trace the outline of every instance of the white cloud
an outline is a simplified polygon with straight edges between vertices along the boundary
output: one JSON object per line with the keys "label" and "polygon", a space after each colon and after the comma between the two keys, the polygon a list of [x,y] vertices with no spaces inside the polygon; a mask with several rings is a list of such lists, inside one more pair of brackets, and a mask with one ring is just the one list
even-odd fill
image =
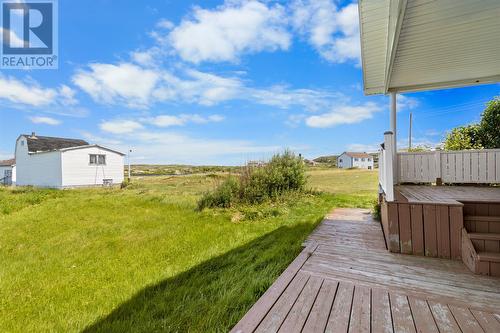
{"label": "white cloud", "polygon": [[131,120],[112,120],[108,121],[104,121],[99,124],[99,128],[104,131],[109,133],[116,134],[127,134],[143,128],[143,127],[139,122]]}
{"label": "white cloud", "polygon": [[51,125],[53,126],[61,124],[61,121],[57,119],[49,117],[43,116],[34,116],[29,118],[33,123],[38,124],[42,124]]}
{"label": "white cloud", "polygon": [[159,78],[158,73],[152,70],[143,68],[130,63],[123,63],[118,65],[110,64],[95,63],[89,65],[89,70],[79,70],[72,78],[73,83],[89,94],[95,101],[105,104],[116,104],[123,103],[130,107],[143,108],[147,107],[151,100],[151,96]]}
{"label": "white cloud", "polygon": [[13,77],[7,77],[0,74],[0,100],[6,100],[11,103],[26,105],[37,107],[49,105],[56,102],[56,98],[58,97],[58,93],[55,89],[42,87],[36,82],[32,80],[21,81]]}
{"label": "white cloud", "polygon": [[36,110],[38,114],[42,113],[53,114],[76,117],[82,117],[88,114],[86,109],[77,106],[78,102],[75,90],[64,84],[54,88],[44,87],[36,81],[30,77],[26,77],[22,80],[14,77],[4,75],[0,72],[0,106],[5,106],[28,112]]}
{"label": "white cloud", "polygon": [[155,60],[154,53],[149,50],[145,51],[136,51],[131,53],[131,57],[134,62],[140,65],[147,66],[152,66],[155,64]]}
{"label": "white cloud", "polygon": [[76,93],[74,89],[71,88],[66,85],[61,85],[59,89],[59,100],[62,105],[66,105],[66,106],[70,105],[74,105],[78,104],[78,102],[75,97]]}
{"label": "white cloud", "polygon": [[173,132],[157,131],[149,131],[135,131],[133,142],[124,142],[118,149],[125,152],[129,147],[133,150],[132,155],[132,160],[134,163],[141,162],[145,163],[149,162],[154,163],[183,163],[192,164],[193,162],[207,164],[220,164],[220,160],[230,161],[231,164],[241,164],[250,159],[258,159],[286,148],[279,145],[267,144],[261,145],[254,142],[245,140],[223,139],[211,139],[199,137],[193,137],[186,135]]}
{"label": "white cloud", "polygon": [[189,123],[202,124],[213,122],[222,122],[225,118],[220,115],[211,115],[207,117],[202,116],[197,114],[182,114],[177,116],[173,115],[160,115],[153,117],[144,119],[143,121],[152,125],[159,127],[183,126]]}
{"label": "white cloud", "polygon": [[400,111],[407,109],[411,110],[417,108],[420,104],[420,102],[417,98],[405,96],[405,95],[398,94],[397,97],[397,110]]}
{"label": "white cloud", "polygon": [[381,149],[380,144],[373,143],[375,144],[367,144],[353,143],[355,144],[350,144],[348,145],[346,150],[348,151],[361,152],[376,152]]}
{"label": "white cloud", "polygon": [[[265,51],[287,50],[291,42],[291,34],[286,30],[287,16],[284,8],[278,5],[269,6],[258,1],[229,1],[213,10],[208,10],[195,7],[191,16],[182,20],[182,22],[170,32],[167,39],[173,48],[183,60],[198,63],[204,61],[236,61],[241,54]],[[159,41],[164,42],[165,38]]]}
{"label": "white cloud", "polygon": [[248,140],[220,139],[193,137],[185,134],[154,129],[152,125],[163,127],[184,125],[189,122],[196,123],[218,122],[224,119],[221,115],[202,116],[197,114],[191,115],[170,116],[164,115],[151,118],[144,118],[137,121],[120,119],[102,121],[98,126],[103,132],[102,137],[88,132],[81,132],[86,139],[110,145],[120,151],[134,150],[132,154],[134,162],[167,163],[219,163],[222,158],[227,161],[225,157],[232,156],[233,164],[242,163],[250,159],[261,158],[285,148],[278,145],[268,144],[261,145]]}
{"label": "white cloud", "polygon": [[358,5],[353,3],[338,9],[333,0],[295,0],[292,5],[292,19],[293,25],[298,32],[307,37],[309,41],[316,49],[323,58],[331,62],[342,63],[353,59],[358,65],[360,61],[360,42],[359,38]]}
{"label": "white cloud", "polygon": [[173,28],[175,25],[170,21],[166,19],[162,19],[157,22],[156,27],[163,29],[169,30]]}
{"label": "white cloud", "polygon": [[293,128],[298,127],[304,120],[307,116],[304,114],[291,114],[285,122],[286,125]]}
{"label": "white cloud", "polygon": [[287,86],[279,85],[270,87],[261,89],[253,88],[245,88],[239,95],[251,101],[261,104],[278,107],[284,109],[294,106],[299,106],[309,111],[317,111],[326,109],[339,102],[347,100],[343,94],[324,90],[304,89],[289,89]]}
{"label": "white cloud", "polygon": [[206,73],[190,69],[184,72],[182,78],[167,72],[164,72],[161,78],[162,80],[155,91],[153,96],[159,101],[179,101],[191,103],[195,103],[207,106],[211,106],[230,99],[236,98],[244,85],[239,78],[227,77],[222,77],[214,74]]}
{"label": "white cloud", "polygon": [[129,63],[123,63],[119,65],[107,64],[96,64],[90,65],[90,71],[79,71],[73,78],[73,82],[85,91],[98,103],[116,105],[123,105],[133,108],[147,108],[156,103],[192,103],[207,106],[212,106],[230,100],[241,100],[263,105],[273,106],[285,109],[294,106],[298,106],[310,111],[317,111],[326,109],[346,99],[343,94],[325,90],[303,89],[292,89],[283,85],[260,88],[249,87],[241,77],[226,77],[191,69],[183,69],[177,75],[164,69],[149,69]]}
{"label": "white cloud", "polygon": [[100,136],[95,135],[90,132],[86,131],[80,131],[81,136],[86,140],[92,143],[103,144],[101,145],[112,146],[117,146],[123,144],[123,142],[122,141],[115,138],[106,137]]}
{"label": "white cloud", "polygon": [[369,102],[363,105],[357,106],[343,106],[335,107],[329,112],[323,114],[311,116],[306,119],[306,123],[309,127],[322,128],[331,127],[342,124],[351,124],[358,123],[364,120],[372,118],[373,114],[381,110],[379,106],[373,103]]}
{"label": "white cloud", "polygon": [[[412,147],[415,148],[419,147],[420,148],[434,149],[440,147],[442,147],[443,143],[442,141],[438,140],[435,139],[437,138],[417,137],[413,137],[412,135]],[[407,139],[402,139],[398,141],[397,146],[398,144],[398,149],[407,149],[409,143]]]}

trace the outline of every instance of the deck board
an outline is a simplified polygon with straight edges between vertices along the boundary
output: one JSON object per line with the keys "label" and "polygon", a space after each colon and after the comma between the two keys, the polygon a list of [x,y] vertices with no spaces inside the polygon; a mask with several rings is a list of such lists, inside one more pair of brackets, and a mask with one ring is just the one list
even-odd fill
{"label": "deck board", "polygon": [[472,274],[460,261],[390,253],[386,250],[380,224],[373,221],[366,210],[352,209],[338,209],[328,216],[307,239],[305,249],[232,330],[232,332],[436,332],[486,331],[497,332],[500,324],[500,279]]}
{"label": "deck board", "polygon": [[403,196],[411,204],[438,204],[461,205],[462,202],[482,202],[487,203],[496,202],[500,202],[500,187],[470,186],[440,186],[418,185],[400,185],[395,187],[395,190]]}

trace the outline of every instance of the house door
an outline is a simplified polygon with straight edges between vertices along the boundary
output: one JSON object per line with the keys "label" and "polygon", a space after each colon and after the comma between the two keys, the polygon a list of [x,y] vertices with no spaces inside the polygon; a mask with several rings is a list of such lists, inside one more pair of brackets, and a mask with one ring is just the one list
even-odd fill
{"label": "house door", "polygon": [[3,181],[4,185],[11,185],[12,183],[12,170],[5,170],[4,172],[4,176]]}

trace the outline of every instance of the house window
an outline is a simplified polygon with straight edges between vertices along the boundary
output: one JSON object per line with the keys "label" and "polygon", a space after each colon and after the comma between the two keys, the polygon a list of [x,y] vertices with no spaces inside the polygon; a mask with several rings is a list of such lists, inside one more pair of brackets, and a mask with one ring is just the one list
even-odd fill
{"label": "house window", "polygon": [[365,160],[365,158],[362,158],[362,162],[366,161]]}
{"label": "house window", "polygon": [[370,162],[371,162],[371,158],[368,158],[367,161]]}
{"label": "house window", "polygon": [[21,146],[24,146],[24,140],[21,140]]}
{"label": "house window", "polygon": [[356,162],[360,160],[357,158],[355,158],[354,161],[356,161]]}
{"label": "house window", "polygon": [[90,154],[89,157],[89,164],[92,165],[105,165],[106,163],[106,155],[100,154]]}
{"label": "house window", "polygon": [[339,159],[339,162],[342,163],[343,162],[342,159]]}

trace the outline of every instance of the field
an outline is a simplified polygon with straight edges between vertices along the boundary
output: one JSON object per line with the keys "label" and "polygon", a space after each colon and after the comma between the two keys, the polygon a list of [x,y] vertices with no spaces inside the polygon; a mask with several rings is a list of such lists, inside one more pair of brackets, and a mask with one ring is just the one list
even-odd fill
{"label": "field", "polygon": [[196,201],[203,192],[214,187],[223,176],[216,174],[200,174],[181,176],[138,177],[125,189],[40,190],[0,188],[0,332],[133,332],[177,331],[205,332],[228,331],[300,251],[302,242],[332,207],[351,206],[371,207],[376,195],[376,172],[353,170],[317,169],[309,170],[309,187],[325,192],[284,198],[279,202],[220,210],[195,211]]}

